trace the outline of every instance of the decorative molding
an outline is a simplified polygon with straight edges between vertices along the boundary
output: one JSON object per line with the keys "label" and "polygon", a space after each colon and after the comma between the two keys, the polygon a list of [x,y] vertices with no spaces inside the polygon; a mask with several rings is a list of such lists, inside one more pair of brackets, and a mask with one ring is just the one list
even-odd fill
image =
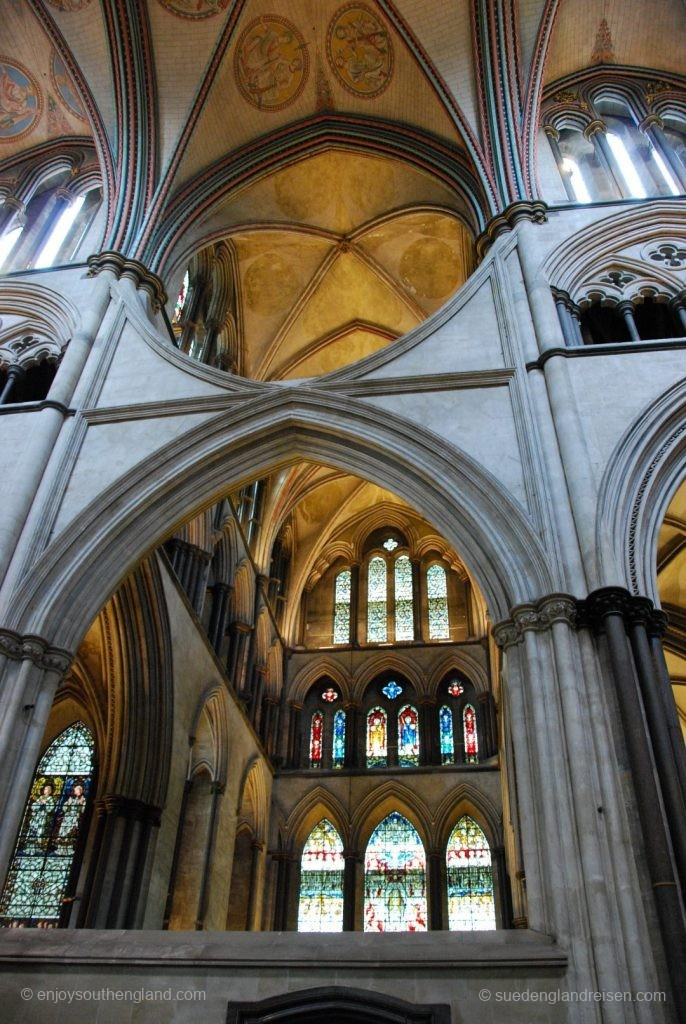
{"label": "decorative molding", "polygon": [[546,596],[534,603],[519,605],[512,609],[511,618],[496,624],[492,630],[497,645],[503,649],[522,642],[526,631],[545,632],[556,622],[563,622],[573,627],[576,626],[577,604],[576,599],[567,594],[556,593]]}
{"label": "decorative molding", "polygon": [[47,672],[55,672],[62,676],[69,670],[75,655],[66,650],[51,646],[48,641],[34,634],[28,634],[22,635],[14,631],[0,627],[0,654],[17,661],[30,660],[38,667]]}
{"label": "decorative molding", "polygon": [[548,205],[541,201],[520,201],[512,204],[504,211],[492,218],[484,230],[478,237],[476,241],[477,256],[479,260],[483,259],[496,238],[506,231],[512,230],[519,221],[528,221],[539,224],[546,222]]}
{"label": "decorative molding", "polygon": [[136,287],[144,290],[150,295],[153,309],[156,313],[167,303],[168,297],[161,280],[158,276],[146,268],[144,264],[135,259],[129,259],[114,251],[106,251],[91,256],[86,260],[89,268],[88,276],[95,276],[105,270],[112,272],[117,279],[126,278],[132,280]]}

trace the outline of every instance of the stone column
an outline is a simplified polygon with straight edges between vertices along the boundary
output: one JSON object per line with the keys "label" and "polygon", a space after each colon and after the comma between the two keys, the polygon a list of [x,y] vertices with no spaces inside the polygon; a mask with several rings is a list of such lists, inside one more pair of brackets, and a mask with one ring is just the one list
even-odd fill
{"label": "stone column", "polygon": [[441,763],[439,746],[438,725],[437,715],[438,715],[436,698],[431,697],[424,697],[418,700],[420,745],[420,765],[436,765]]}
{"label": "stone column", "polygon": [[264,842],[254,839],[251,844],[251,857],[249,891],[248,895],[247,920],[246,928],[250,931],[260,931],[259,922],[255,920],[257,904],[257,892],[258,888],[261,862],[265,848]]}
{"label": "stone column", "polygon": [[658,115],[653,113],[644,119],[639,128],[650,140],[668,165],[682,192],[686,192],[686,171],[664,134],[664,123]]}
{"label": "stone column", "polygon": [[498,739],[497,718],[495,704],[492,694],[488,693],[482,693],[477,696],[473,702],[477,711],[477,725],[480,729],[479,735],[480,759],[487,759],[494,756],[498,753]]}
{"label": "stone column", "polygon": [[353,701],[349,701],[343,704],[346,716],[345,757],[344,768],[357,768],[362,767],[359,748],[360,746],[359,738],[360,730],[360,706],[358,702]]}
{"label": "stone column", "polygon": [[572,185],[571,178],[571,173],[564,166],[565,158],[559,146],[559,132],[554,126],[547,124],[543,126],[544,134],[548,137],[550,145],[556,160],[557,165],[567,196],[572,202],[576,202],[577,198]]}
{"label": "stone column", "polygon": [[232,585],[225,583],[217,582],[212,587],[212,605],[208,630],[208,640],[215,651],[219,656],[226,627],[227,619],[229,612],[231,599],[234,589]]}
{"label": "stone column", "polygon": [[686,336],[686,295],[682,293],[674,299],[671,305],[679,321],[684,336]]}
{"label": "stone column", "polygon": [[300,702],[291,701],[288,703],[289,711],[288,734],[288,742],[286,758],[286,766],[295,768],[300,766],[300,747],[301,723],[303,706]]}
{"label": "stone column", "polygon": [[622,183],[615,171],[614,162],[614,157],[607,141],[606,134],[607,129],[605,123],[597,118],[589,123],[583,133],[585,138],[593,143],[596,157],[615,187],[618,198],[623,198],[624,192]]}
{"label": "stone column", "polygon": [[415,642],[424,642],[422,609],[423,607],[423,592],[421,567],[421,563],[419,559],[411,559],[413,600],[413,629]]}
{"label": "stone column", "polygon": [[276,862],[277,870],[274,912],[274,931],[280,931],[289,930],[288,916],[293,868],[295,863],[289,851],[280,850],[272,854],[272,859]]}
{"label": "stone column", "polygon": [[343,891],[343,931],[354,931],[356,927],[357,877],[358,864],[360,860],[358,852],[353,850],[343,850],[344,864]]}
{"label": "stone column", "polygon": [[0,629],[0,776],[8,781],[0,793],[0,882],[5,878],[23,816],[25,804],[41,749],[41,744],[58,685],[68,670],[73,656],[68,652],[51,646],[46,641],[35,635],[22,636],[10,630]]}
{"label": "stone column", "polygon": [[141,883],[146,871],[146,864],[152,829],[159,826],[161,810],[129,797],[113,794],[99,798],[94,805],[94,832],[85,884],[78,916],[78,927],[117,929],[136,927],[139,923],[146,893],[142,891]]}
{"label": "stone column", "polygon": [[632,302],[625,300],[617,304],[617,309],[622,316],[630,336],[631,341],[639,341],[641,340],[635,320],[634,315],[634,307]]}
{"label": "stone column", "polygon": [[22,380],[25,375],[25,370],[20,364],[12,364],[7,371],[7,379],[5,385],[0,394],[0,405],[8,404],[12,396],[15,386],[18,381]]}
{"label": "stone column", "polygon": [[447,928],[447,923],[444,918],[444,895],[447,890],[447,871],[444,851],[431,849],[427,851],[428,920],[427,928],[431,930],[442,930]]}
{"label": "stone column", "polygon": [[219,802],[224,791],[224,785],[214,780],[211,785],[211,791],[212,799],[209,824],[204,859],[204,865],[196,919],[196,930],[203,930],[209,902],[210,886],[217,826]]}

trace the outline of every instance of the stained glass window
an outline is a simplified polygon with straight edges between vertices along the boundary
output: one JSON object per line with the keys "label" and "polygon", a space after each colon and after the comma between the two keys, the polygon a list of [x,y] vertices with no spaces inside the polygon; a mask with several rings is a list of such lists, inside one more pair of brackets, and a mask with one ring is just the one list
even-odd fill
{"label": "stained glass window", "polygon": [[189,275],[187,271],[184,277],[177,301],[174,310],[172,318],[172,324],[175,325],[180,323],[182,316],[185,303],[187,298],[189,286]]}
{"label": "stained glass window", "polygon": [[496,928],[491,855],[488,842],[482,830],[472,818],[465,815],[457,823],[449,839],[447,847],[447,870],[449,925],[450,930],[488,930]]}
{"label": "stained glass window", "polygon": [[392,538],[388,538],[383,542],[382,546],[391,554],[398,546],[398,541]]}
{"label": "stained glass window", "polygon": [[464,747],[465,745],[465,759],[467,763],[478,763],[478,744],[476,718],[475,708],[470,704],[467,704],[463,711]]}
{"label": "stained glass window", "polygon": [[371,709],[367,716],[367,746],[366,755],[367,767],[387,767],[387,717],[386,712],[378,706]]}
{"label": "stained glass window", "polygon": [[446,573],[442,566],[435,564],[429,567],[426,574],[429,624],[429,639],[449,639],[450,635],[449,626]]}
{"label": "stained glass window", "polygon": [[426,862],[424,847],[416,830],[408,820],[398,812],[393,812],[376,827],[371,836],[366,850],[365,861],[364,929],[368,932],[426,931],[427,927]]}
{"label": "stained glass window", "polygon": [[367,640],[374,643],[387,641],[387,573],[385,561],[381,557],[377,556],[370,560],[368,568],[368,599],[367,622]]}
{"label": "stained glass window", "polygon": [[338,699],[338,694],[333,688],[329,687],[329,688],[322,692],[322,699],[328,703],[333,702]]}
{"label": "stained glass window", "polygon": [[454,745],[453,722],[453,715],[451,709],[445,705],[441,707],[439,714],[439,724],[441,759],[443,764],[450,764],[454,763]]}
{"label": "stained glass window", "polygon": [[464,691],[464,687],[460,683],[456,681],[452,681],[448,687],[448,692],[451,696],[456,697],[461,696]]}
{"label": "stained glass window", "polygon": [[343,846],[340,836],[334,826],[325,817],[314,827],[304,846],[301,862],[298,932],[332,932],[343,931],[343,881],[344,867]]}
{"label": "stained glass window", "polygon": [[400,767],[407,767],[419,765],[419,745],[418,714],[416,708],[410,705],[405,705],[398,713],[398,763]]}
{"label": "stained glass window", "polygon": [[405,555],[401,555],[396,559],[394,569],[395,601],[395,641],[401,641],[414,640],[412,567],[409,557]]}
{"label": "stained glass window", "polygon": [[332,764],[333,768],[340,768],[344,766],[345,758],[345,745],[346,715],[343,709],[336,711],[334,716],[333,729],[333,747]]}
{"label": "stained glass window", "polygon": [[35,773],[16,848],[0,903],[0,925],[13,927],[57,927],[68,888],[83,815],[90,799],[93,773],[94,745],[92,734],[83,723],[78,722],[68,728],[53,741],[41,759]]}
{"label": "stained glass window", "polygon": [[312,715],[310,735],[310,767],[321,767],[322,763],[322,750],[323,728],[324,721],[322,713],[317,711]]}
{"label": "stained glass window", "polygon": [[351,579],[351,570],[344,570],[337,575],[335,581],[333,640],[334,644],[345,644],[350,642]]}
{"label": "stained glass window", "polygon": [[393,700],[402,693],[403,688],[396,681],[392,680],[383,687],[381,692],[389,699]]}

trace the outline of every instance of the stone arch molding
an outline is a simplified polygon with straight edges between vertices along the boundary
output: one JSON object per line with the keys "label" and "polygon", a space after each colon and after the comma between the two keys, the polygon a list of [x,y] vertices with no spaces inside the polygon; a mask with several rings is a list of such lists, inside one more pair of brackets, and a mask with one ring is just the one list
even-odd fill
{"label": "stone arch molding", "polygon": [[596,527],[596,556],[600,571],[599,586],[620,585],[637,595],[648,596],[659,606],[656,571],[658,533],[672,495],[686,474],[686,377],[648,406],[623,434],[610,459],[600,486]]}
{"label": "stone arch molding", "polygon": [[[586,295],[589,284],[596,284],[608,270],[629,268],[630,272],[636,274],[640,286],[659,281],[659,290],[669,295],[678,293],[683,284],[678,275],[668,272],[664,266],[649,259],[648,253],[653,243],[655,248],[666,241],[686,240],[682,206],[679,201],[665,200],[651,204],[649,209],[632,209],[595,222],[578,232],[546,258],[541,269],[551,285],[566,293],[575,301],[582,300]],[[620,255],[626,250],[634,250],[632,254]]]}
{"label": "stone arch molding", "polygon": [[116,479],[63,524],[3,604],[5,625],[21,633],[36,633],[65,650],[75,650],[86,629],[108,597],[144,555],[191,518],[246,482],[303,459],[319,462],[365,478],[404,497],[460,552],[487,600],[494,621],[508,616],[511,605],[529,602],[560,588],[530,521],[497,479],[470,457],[432,433],[388,412],[381,418],[377,411],[351,399],[302,388],[283,389],[254,401],[228,402],[229,409],[190,427]]}

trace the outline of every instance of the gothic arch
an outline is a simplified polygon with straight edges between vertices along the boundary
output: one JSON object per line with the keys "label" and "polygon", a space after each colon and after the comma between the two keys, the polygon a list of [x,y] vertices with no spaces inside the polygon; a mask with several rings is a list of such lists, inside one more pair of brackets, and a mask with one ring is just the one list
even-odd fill
{"label": "gothic arch", "polygon": [[375,678],[383,673],[396,672],[411,683],[418,698],[425,695],[426,687],[424,679],[421,673],[417,671],[410,660],[400,657],[390,652],[362,664],[356,673],[351,686],[353,699],[362,700],[368,686]]}
{"label": "gothic arch", "polygon": [[348,813],[338,798],[321,786],[316,786],[293,808],[282,830],[282,835],[294,853],[300,854],[305,843],[313,828],[324,818],[328,819],[338,832],[345,848],[348,844],[351,832]]}
{"label": "gothic arch", "polygon": [[445,676],[451,671],[456,671],[466,676],[474,685],[477,693],[489,693],[491,688],[488,672],[472,653],[467,650],[451,650],[433,666],[427,680],[427,692],[435,696],[438,687]]}
{"label": "gothic arch", "polygon": [[485,595],[494,621],[507,616],[509,608],[557,589],[543,550],[526,515],[488,471],[435,435],[388,412],[380,418],[376,410],[320,390],[295,387],[275,390],[256,407],[254,402],[233,403],[228,412],[219,414],[199,431],[194,428],[156,452],[154,472],[147,457],[85,507],[49,545],[17,591],[9,613],[9,627],[43,636],[61,648],[73,649],[110,592],[142,556],[176,528],[238,484],[303,458],[339,467],[399,493],[433,523],[460,552]]}
{"label": "gothic arch", "polygon": [[345,1024],[352,1019],[362,1024],[450,1024],[450,1008],[446,1005],[431,1004],[417,1005],[393,997],[377,994],[368,990],[360,990],[343,986],[332,986],[293,992],[253,1003],[228,1004],[227,1024],[264,1024],[276,1020],[283,1024],[319,1024],[323,1019],[332,1024]]}
{"label": "gothic arch", "polygon": [[196,709],[190,732],[193,750],[191,762],[191,773],[202,763],[209,773],[213,783],[223,786],[226,784],[229,752],[228,698],[224,686],[214,683],[203,694]]}
{"label": "gothic arch", "polygon": [[[618,585],[628,588],[633,594],[647,596],[659,605],[656,574],[656,558],[658,533],[670,500],[686,471],[686,381],[682,380],[649,405],[624,433],[608,462],[600,487],[596,525],[596,548],[600,577],[598,586]],[[615,554],[611,561],[606,552]]]}
{"label": "gothic arch", "polygon": [[289,698],[300,703],[304,701],[311,687],[321,678],[325,676],[330,678],[341,690],[341,697],[344,701],[350,699],[351,691],[350,680],[337,661],[325,655],[321,658],[313,659],[300,670],[291,683]]}
{"label": "gothic arch", "polygon": [[392,812],[397,811],[409,820],[416,829],[426,850],[431,849],[433,833],[432,819],[425,802],[404,784],[392,779],[376,788],[365,797],[354,811],[351,820],[351,836],[353,848],[363,851],[366,847],[370,837],[376,826]]}
{"label": "gothic arch", "polygon": [[436,845],[440,850],[444,850],[455,824],[465,814],[473,818],[485,834],[491,848],[503,845],[501,813],[485,792],[468,783],[461,783],[443,799],[435,814],[435,824]]}

